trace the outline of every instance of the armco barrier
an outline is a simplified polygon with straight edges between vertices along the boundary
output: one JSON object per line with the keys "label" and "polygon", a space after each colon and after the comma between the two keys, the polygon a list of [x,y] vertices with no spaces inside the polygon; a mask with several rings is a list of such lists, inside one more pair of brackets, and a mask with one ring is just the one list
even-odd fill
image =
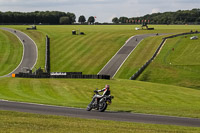
{"label": "armco barrier", "polygon": [[136,73],[129,79],[133,80],[136,80],[139,76],[146,68],[155,58],[162,47],[164,43],[167,39],[176,37],[190,34],[199,34],[200,32],[196,31],[197,32],[190,32],[178,34],[170,36],[163,38],[162,42],[161,43],[154,54],[151,58],[152,59],[149,59]]}
{"label": "armco barrier", "polygon": [[45,55],[46,53],[45,60],[45,71],[48,73],[50,73],[50,39],[46,34],[46,51]]}

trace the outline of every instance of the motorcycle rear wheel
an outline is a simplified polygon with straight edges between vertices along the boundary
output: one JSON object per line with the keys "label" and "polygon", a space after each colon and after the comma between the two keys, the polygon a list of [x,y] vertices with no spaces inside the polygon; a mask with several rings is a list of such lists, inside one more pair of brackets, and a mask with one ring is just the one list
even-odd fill
{"label": "motorcycle rear wheel", "polygon": [[92,109],[91,104],[89,104],[86,109],[87,111],[91,111]]}

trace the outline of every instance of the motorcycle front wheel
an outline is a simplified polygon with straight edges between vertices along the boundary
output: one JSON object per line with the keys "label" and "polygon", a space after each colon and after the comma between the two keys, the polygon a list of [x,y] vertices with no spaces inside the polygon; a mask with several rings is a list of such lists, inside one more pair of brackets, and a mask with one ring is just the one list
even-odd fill
{"label": "motorcycle front wheel", "polygon": [[99,112],[104,112],[105,111],[107,107],[107,103],[105,102],[101,103],[99,103]]}

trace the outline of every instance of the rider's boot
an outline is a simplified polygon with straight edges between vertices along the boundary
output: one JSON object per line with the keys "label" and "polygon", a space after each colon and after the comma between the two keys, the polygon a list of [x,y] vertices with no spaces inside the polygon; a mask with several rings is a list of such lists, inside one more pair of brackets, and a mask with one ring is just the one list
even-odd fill
{"label": "rider's boot", "polygon": [[93,99],[90,104],[91,105],[94,103],[95,99]]}

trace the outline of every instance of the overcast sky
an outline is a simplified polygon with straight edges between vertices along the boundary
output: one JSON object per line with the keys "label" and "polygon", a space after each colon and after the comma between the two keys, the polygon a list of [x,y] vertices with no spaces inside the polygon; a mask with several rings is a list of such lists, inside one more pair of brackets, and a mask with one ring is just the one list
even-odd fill
{"label": "overcast sky", "polygon": [[196,8],[200,8],[200,0],[0,0],[0,11],[18,11],[22,12],[37,11],[35,10],[42,11],[47,11],[45,10],[53,11],[57,10],[55,11],[71,12],[76,14],[77,20],[80,15],[84,15],[87,19],[90,16],[97,16],[96,21],[101,22],[111,22],[112,18],[115,17],[125,16],[128,17],[135,17],[158,12],[173,11],[182,10],[186,10]]}

